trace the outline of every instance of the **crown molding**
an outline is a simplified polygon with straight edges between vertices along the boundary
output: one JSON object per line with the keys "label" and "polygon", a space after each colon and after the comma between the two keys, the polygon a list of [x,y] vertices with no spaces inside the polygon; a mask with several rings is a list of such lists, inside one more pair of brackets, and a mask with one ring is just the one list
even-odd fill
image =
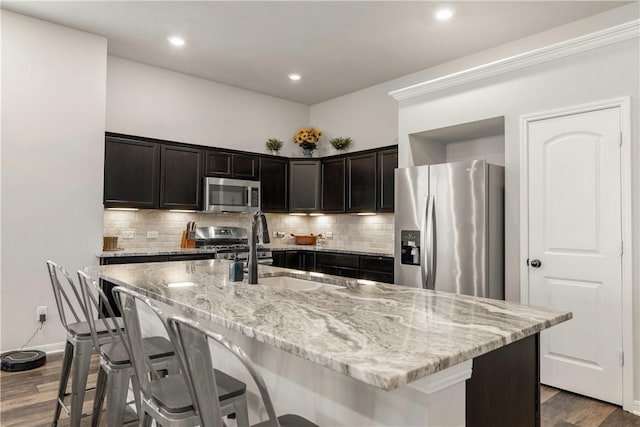
{"label": "crown molding", "polygon": [[640,19],[631,21],[561,42],[543,47],[485,64],[437,78],[390,92],[388,94],[398,101],[402,101],[480,80],[573,55],[633,38],[640,37]]}

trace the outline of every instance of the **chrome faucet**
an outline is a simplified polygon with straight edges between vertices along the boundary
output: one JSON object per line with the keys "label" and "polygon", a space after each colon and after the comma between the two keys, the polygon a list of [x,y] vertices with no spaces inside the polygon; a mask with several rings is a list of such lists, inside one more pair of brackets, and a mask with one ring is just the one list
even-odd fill
{"label": "chrome faucet", "polygon": [[270,243],[269,232],[265,215],[260,211],[254,214],[251,225],[249,237],[249,254],[247,266],[248,272],[248,284],[257,284],[258,280],[257,265],[258,267],[257,256],[257,233],[258,221],[261,225],[262,237],[262,243]]}

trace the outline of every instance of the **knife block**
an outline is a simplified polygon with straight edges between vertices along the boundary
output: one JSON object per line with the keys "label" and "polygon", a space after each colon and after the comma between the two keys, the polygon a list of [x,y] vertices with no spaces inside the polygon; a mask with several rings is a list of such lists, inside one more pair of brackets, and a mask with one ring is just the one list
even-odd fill
{"label": "knife block", "polygon": [[189,235],[192,233],[187,233],[187,231],[182,231],[181,242],[180,248],[194,248],[196,247],[195,243],[195,239],[189,237],[193,237]]}

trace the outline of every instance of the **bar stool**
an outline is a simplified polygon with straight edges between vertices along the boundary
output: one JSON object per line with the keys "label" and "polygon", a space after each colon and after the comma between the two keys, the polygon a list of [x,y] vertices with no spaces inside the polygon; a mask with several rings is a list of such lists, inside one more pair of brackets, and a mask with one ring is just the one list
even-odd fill
{"label": "bar stool", "polygon": [[[92,350],[94,345],[82,297],[76,285],[67,271],[58,264],[52,261],[46,261],[47,266],[59,315],[61,322],[67,333],[62,369],[55,411],[52,426],[56,426],[63,408],[70,416],[70,425],[74,427],[79,426],[82,415],[82,411]],[[102,325],[97,330],[99,344],[105,344],[113,340]],[[69,375],[73,368],[73,376],[70,409],[65,406],[64,400],[69,394],[67,390]],[[114,325],[123,326],[121,318],[115,318]],[[61,282],[59,276],[60,275],[67,280]],[[66,314],[70,315],[68,320]]]}
{"label": "bar stool", "polygon": [[[152,420],[164,427],[202,425],[198,411],[199,407],[192,401],[187,379],[183,370],[180,374],[161,377],[155,371],[143,346],[139,310],[137,303],[154,313],[167,332],[166,316],[146,297],[132,290],[119,286],[113,289],[114,298],[118,301],[125,325],[126,337],[131,353],[131,359],[139,382],[141,401],[139,413],[141,420],[140,426],[149,426]],[[219,370],[213,370],[207,375],[215,380],[208,386],[214,389],[215,401],[208,402],[208,405],[217,407],[220,417],[235,414],[238,427],[249,427],[245,384]],[[177,347],[173,346],[177,354]]]}
{"label": "bar stool", "polygon": [[[97,380],[93,411],[92,426],[98,427],[105,397],[107,397],[107,416],[106,423],[107,427],[118,427],[124,424],[125,413],[130,379],[134,390],[138,412],[140,407],[138,382],[135,376],[130,359],[130,352],[123,334],[114,321],[114,311],[105,294],[98,284],[82,271],[77,271],[80,287],[94,345],[100,353],[100,367]],[[158,336],[143,338],[143,346],[156,370],[170,372],[178,372],[179,364],[175,356],[172,343],[164,337]],[[100,345],[97,331],[99,326],[103,326],[111,336],[112,342]],[[97,315],[101,310],[101,303],[109,316],[97,320]]]}
{"label": "bar stool", "polygon": [[201,425],[205,427],[224,427],[219,405],[209,403],[218,401],[215,386],[216,382],[209,345],[209,340],[221,345],[225,349],[232,353],[245,367],[251,375],[258,388],[269,418],[253,427],[319,427],[301,416],[290,414],[277,416],[265,383],[256,366],[241,348],[222,336],[207,329],[198,323],[180,316],[168,316],[167,322],[171,339],[177,349],[182,368],[187,377],[190,392],[201,421]]}

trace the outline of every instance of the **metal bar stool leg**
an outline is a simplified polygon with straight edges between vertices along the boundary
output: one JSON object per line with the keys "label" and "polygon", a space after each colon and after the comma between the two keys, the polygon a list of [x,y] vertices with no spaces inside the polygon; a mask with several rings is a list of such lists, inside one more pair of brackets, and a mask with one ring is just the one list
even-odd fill
{"label": "metal bar stool leg", "polygon": [[72,387],[70,423],[71,426],[79,426],[82,415],[83,405],[91,355],[93,344],[91,340],[78,340],[75,346],[72,366],[73,376]]}
{"label": "metal bar stool leg", "polygon": [[233,406],[235,411],[236,418],[236,422],[238,427],[250,427],[248,415],[247,402],[246,398],[246,394],[235,401]]}
{"label": "metal bar stool leg", "polygon": [[93,410],[92,423],[92,427],[98,427],[100,422],[100,418],[102,411],[103,404],[106,392],[107,381],[108,377],[107,373],[103,367],[101,366],[99,370],[98,375],[96,387]]}
{"label": "metal bar stool leg", "polygon": [[109,374],[107,397],[107,427],[119,427],[123,425],[127,401],[128,387],[130,375],[130,369],[120,369],[118,370],[112,370]]}
{"label": "metal bar stool leg", "polygon": [[52,424],[53,427],[57,426],[57,423],[61,414],[62,404],[65,396],[69,378],[74,350],[74,346],[71,342],[67,340],[65,346],[64,356],[63,360],[61,376],[58,393],[55,412],[54,417]]}

